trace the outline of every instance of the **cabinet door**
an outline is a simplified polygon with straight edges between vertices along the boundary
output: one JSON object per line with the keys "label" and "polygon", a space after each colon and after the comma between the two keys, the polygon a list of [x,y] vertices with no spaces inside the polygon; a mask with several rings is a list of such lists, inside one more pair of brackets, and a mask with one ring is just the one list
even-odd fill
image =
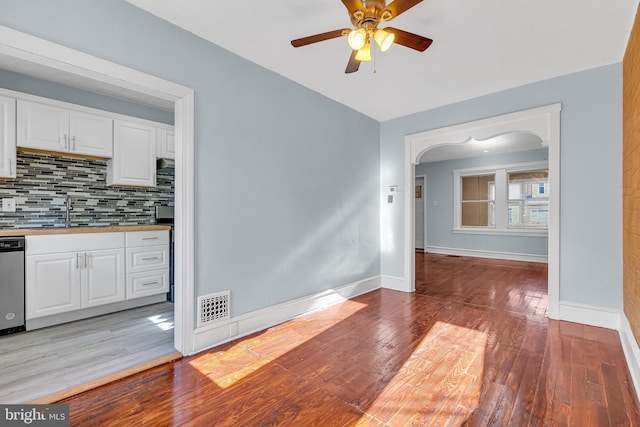
{"label": "cabinet door", "polygon": [[113,120],[110,118],[93,114],[78,112],[70,112],[70,151],[76,154],[88,155],[98,157],[111,158],[113,153]]}
{"label": "cabinet door", "polygon": [[88,251],[81,254],[82,260],[81,308],[85,308],[121,301],[125,300],[125,280],[124,257],[124,249],[109,249],[105,250]]}
{"label": "cabinet door", "polygon": [[171,159],[175,159],[175,136],[174,131],[168,129],[160,128],[158,130],[158,135],[157,156],[160,158]]}
{"label": "cabinet door", "polygon": [[69,146],[69,113],[67,110],[51,106],[21,100],[17,100],[17,146],[23,147],[56,152],[68,152]]}
{"label": "cabinet door", "polygon": [[80,286],[80,274],[79,253],[74,252],[26,256],[26,318],[30,319],[81,309]]}
{"label": "cabinet door", "polygon": [[107,185],[113,185],[155,187],[156,183],[156,128],[143,124],[114,120],[114,144],[113,158],[107,162]]}
{"label": "cabinet door", "polygon": [[5,178],[16,178],[16,101],[14,98],[0,97],[0,177]]}

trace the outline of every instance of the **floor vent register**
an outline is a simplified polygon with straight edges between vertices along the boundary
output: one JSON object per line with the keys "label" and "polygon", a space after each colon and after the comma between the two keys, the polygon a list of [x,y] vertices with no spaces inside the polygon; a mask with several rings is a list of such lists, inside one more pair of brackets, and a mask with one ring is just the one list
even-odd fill
{"label": "floor vent register", "polygon": [[198,297],[198,323],[197,327],[202,327],[221,320],[230,318],[230,291],[224,291]]}

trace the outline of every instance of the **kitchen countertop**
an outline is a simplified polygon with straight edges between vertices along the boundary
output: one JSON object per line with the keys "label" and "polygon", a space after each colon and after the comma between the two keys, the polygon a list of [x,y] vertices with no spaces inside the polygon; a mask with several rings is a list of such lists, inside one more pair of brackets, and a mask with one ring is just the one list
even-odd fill
{"label": "kitchen countertop", "polygon": [[88,227],[51,228],[15,229],[0,229],[0,237],[11,236],[43,235],[58,234],[70,234],[93,233],[118,232],[137,231],[170,230],[171,227],[167,225],[131,225],[129,226],[110,226]]}

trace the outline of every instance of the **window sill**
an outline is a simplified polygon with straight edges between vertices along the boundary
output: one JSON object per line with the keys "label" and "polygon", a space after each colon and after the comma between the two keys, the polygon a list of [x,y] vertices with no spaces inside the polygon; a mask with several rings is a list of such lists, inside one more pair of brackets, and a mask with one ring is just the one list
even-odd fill
{"label": "window sill", "polygon": [[548,237],[548,229],[541,230],[537,229],[533,230],[523,229],[496,229],[474,228],[460,228],[452,230],[454,234],[488,235],[501,236],[526,237]]}

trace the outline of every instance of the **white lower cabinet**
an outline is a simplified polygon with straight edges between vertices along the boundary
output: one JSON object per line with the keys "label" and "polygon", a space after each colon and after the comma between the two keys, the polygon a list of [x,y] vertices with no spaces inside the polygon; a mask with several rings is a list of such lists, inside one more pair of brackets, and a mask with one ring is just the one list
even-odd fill
{"label": "white lower cabinet", "polygon": [[127,261],[126,272],[126,298],[130,299],[168,292],[170,284],[169,273],[169,230],[126,232],[126,255]]}
{"label": "white lower cabinet", "polygon": [[124,233],[90,233],[73,235],[60,234],[56,235],[26,236],[26,319],[32,319],[121,301],[125,300],[125,264]]}
{"label": "white lower cabinet", "polygon": [[26,318],[31,319],[81,309],[80,283],[81,277],[77,262],[79,257],[75,251],[59,253],[35,255],[26,255]]}
{"label": "white lower cabinet", "polygon": [[147,272],[135,273],[127,274],[126,285],[127,299],[131,299],[136,298],[153,295],[160,293],[165,293],[169,291],[169,270],[167,269],[166,269]]}
{"label": "white lower cabinet", "polygon": [[81,308],[91,307],[125,300],[125,280],[124,257],[124,249],[111,249],[109,250],[90,251],[82,253],[84,267],[81,271],[82,278],[81,283]]}
{"label": "white lower cabinet", "polygon": [[153,230],[148,231],[60,234],[26,236],[26,319],[30,320],[145,297],[167,293],[170,285],[169,271],[169,230]]}

